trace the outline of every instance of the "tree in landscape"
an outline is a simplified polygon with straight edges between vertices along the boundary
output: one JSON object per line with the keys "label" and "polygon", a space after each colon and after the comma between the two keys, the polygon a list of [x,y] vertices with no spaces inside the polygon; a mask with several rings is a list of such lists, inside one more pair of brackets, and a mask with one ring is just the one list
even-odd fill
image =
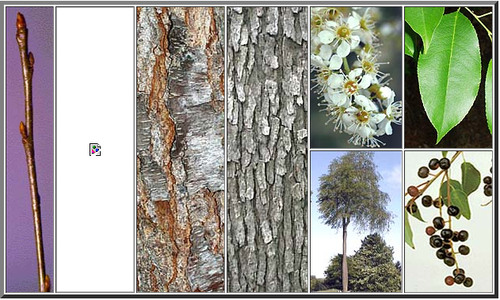
{"label": "tree in landscape", "polygon": [[368,235],[363,241],[360,248],[352,257],[353,263],[352,273],[350,277],[350,283],[354,292],[401,292],[401,274],[397,266],[398,262],[394,264],[393,257],[393,248],[387,245],[378,233]]}
{"label": "tree in landscape", "polygon": [[[330,263],[325,271],[324,270],[325,277],[324,281],[325,289],[331,289],[342,290],[342,263],[343,255],[339,254],[331,258]],[[352,277],[352,267],[353,263],[352,256],[348,256],[347,259],[348,271],[348,275]],[[349,277],[348,284],[348,290],[352,290],[352,285]]]}
{"label": "tree in landscape", "polygon": [[324,283],[325,278],[316,278],[316,276],[312,275],[310,279],[311,289],[311,291],[319,291],[327,289],[327,288]]}
{"label": "tree in landscape", "polygon": [[392,217],[391,213],[385,209],[390,199],[388,194],[381,191],[378,182],[381,177],[373,160],[374,152],[360,152],[352,151],[332,161],[329,166],[328,173],[320,177],[320,183],[318,199],[319,210],[324,223],[335,229],[342,228],[343,234],[342,282],[342,291],[347,293],[348,289],[347,236],[347,229],[351,221],[359,231],[383,231],[389,228]]}
{"label": "tree in landscape", "polygon": [[[368,235],[363,241],[360,248],[356,251],[354,255],[347,257],[349,274],[349,282],[348,287],[350,291],[357,292],[401,292],[401,272],[399,260],[394,264],[393,257],[393,248],[387,245],[380,235],[376,233]],[[342,289],[342,271],[341,267],[342,255],[340,254],[332,258],[329,267],[325,270],[324,289]],[[311,284],[313,283],[311,278]]]}

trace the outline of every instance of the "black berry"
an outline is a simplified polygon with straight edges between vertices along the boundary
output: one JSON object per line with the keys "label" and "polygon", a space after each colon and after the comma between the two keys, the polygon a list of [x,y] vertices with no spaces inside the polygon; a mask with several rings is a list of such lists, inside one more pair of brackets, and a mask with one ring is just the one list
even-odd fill
{"label": "black berry", "polygon": [[460,212],[459,208],[456,206],[451,205],[451,206],[448,207],[447,211],[448,215],[453,216],[457,216]]}
{"label": "black berry", "polygon": [[464,255],[468,255],[470,253],[470,249],[469,247],[465,245],[461,245],[458,250],[459,250],[460,254]]}
{"label": "black berry", "polygon": [[455,283],[460,284],[462,284],[463,283],[465,279],[465,275],[461,274],[457,274],[454,279]]}
{"label": "black berry", "polygon": [[456,231],[454,231],[453,234],[452,241],[454,242],[458,242],[459,240],[458,235],[460,234]]}
{"label": "black berry", "polygon": [[436,248],[441,248],[442,245],[443,247],[443,240],[437,235],[433,235],[430,239],[430,243],[431,247]]}
{"label": "black berry", "polygon": [[454,269],[453,272],[453,276],[456,276],[458,274],[464,274],[465,276],[465,271],[463,269],[459,268],[460,269]]}
{"label": "black berry", "polygon": [[448,158],[443,158],[439,161],[439,165],[441,169],[446,170],[450,167],[450,162]]}
{"label": "black berry", "polygon": [[436,257],[439,259],[444,259],[446,257],[446,253],[444,249],[438,249],[436,252]]}
{"label": "black berry", "polygon": [[443,200],[441,199],[437,199],[433,201],[433,206],[437,208],[439,208],[443,206]]}
{"label": "black berry", "polygon": [[429,161],[429,165],[428,165],[430,169],[435,170],[439,167],[439,160],[436,158],[434,158]]}
{"label": "black berry", "polygon": [[445,257],[444,260],[444,262],[446,265],[451,267],[452,266],[455,264],[455,259],[452,257]]}
{"label": "black berry", "polygon": [[445,222],[443,218],[441,217],[437,217],[433,219],[433,226],[438,230],[443,229],[445,225]]}
{"label": "black berry", "polygon": [[487,176],[483,178],[483,182],[486,184],[492,184],[492,178],[491,176]]}
{"label": "black berry", "polygon": [[453,231],[450,229],[443,229],[441,232],[441,237],[446,240],[447,240],[451,239],[453,235]]}
{"label": "black berry", "polygon": [[411,214],[416,213],[418,211],[418,207],[417,207],[416,203],[413,202],[412,204],[406,207],[407,212]]}
{"label": "black berry", "polygon": [[490,184],[488,184],[484,186],[484,194],[489,197],[490,196],[492,196],[492,185]]}
{"label": "black berry", "polygon": [[472,278],[468,277],[464,279],[463,285],[466,287],[471,287],[473,285],[473,281]]}
{"label": "black berry", "polygon": [[421,202],[422,200],[422,205],[425,207],[429,207],[433,204],[433,200],[431,196],[427,195],[426,195],[422,197]]}
{"label": "black berry", "polygon": [[418,171],[418,175],[420,178],[424,178],[428,177],[429,173],[429,168],[428,168],[424,166],[423,166],[421,167],[420,167]]}
{"label": "black berry", "polygon": [[467,231],[463,230],[461,230],[458,234],[458,240],[463,242],[467,241],[469,235]]}
{"label": "black berry", "polygon": [[445,249],[450,249],[451,248],[451,244],[445,241],[443,244],[442,248]]}

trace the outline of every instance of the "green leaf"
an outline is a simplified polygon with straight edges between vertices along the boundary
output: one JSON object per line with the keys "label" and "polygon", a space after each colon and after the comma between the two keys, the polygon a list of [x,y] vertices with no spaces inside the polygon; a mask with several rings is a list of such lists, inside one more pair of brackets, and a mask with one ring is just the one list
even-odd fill
{"label": "green leaf", "polygon": [[411,27],[414,31],[420,35],[423,41],[424,45],[424,55],[428,51],[435,29],[439,24],[444,12],[444,7],[405,7],[405,20]]}
{"label": "green leaf", "polygon": [[460,209],[460,214],[464,216],[466,219],[470,220],[471,216],[471,213],[469,205],[467,196],[464,191],[456,189],[451,191],[451,202]]}
{"label": "green leaf", "polygon": [[442,151],[442,154],[444,158],[446,158],[448,151]]}
{"label": "green leaf", "polygon": [[[461,212],[457,216],[457,220],[462,214],[466,219],[470,219],[471,214],[469,205],[467,195],[463,190],[462,185],[458,181],[451,179],[450,182],[450,199],[451,205],[457,206]],[[448,207],[447,194],[447,181],[444,181],[440,188],[440,194],[443,200],[444,205]]]}
{"label": "green leaf", "polygon": [[419,209],[418,209],[414,212],[410,213],[410,215],[411,215],[417,219],[423,222],[425,222],[425,221],[422,217]]}
{"label": "green leaf", "polygon": [[470,21],[459,11],[444,16],[436,29],[431,43],[427,53],[420,56],[417,69],[421,97],[426,113],[437,132],[437,143],[454,127],[462,121],[472,106],[477,95],[481,78],[481,61],[478,38],[475,30]]}
{"label": "green leaf", "polygon": [[415,247],[413,243],[413,235],[410,224],[408,218],[408,214],[406,210],[405,211],[405,243],[409,245],[411,248],[415,249]]}
{"label": "green leaf", "polygon": [[481,180],[481,174],[471,163],[465,162],[461,164],[462,176],[462,184],[463,190],[467,196],[471,194],[473,192],[479,187]]}
{"label": "green leaf", "polygon": [[413,57],[415,51],[414,47],[414,42],[411,36],[406,32],[405,33],[405,54],[411,57]]}
{"label": "green leaf", "polygon": [[[492,60],[490,60],[488,66],[486,75],[485,86],[485,97],[486,115],[489,131],[490,129],[490,134],[492,134],[492,116],[493,112],[492,105],[493,100],[492,95],[493,90],[492,89]],[[405,52],[406,50],[406,45],[405,47]],[[405,42],[406,44],[406,40],[405,38]]]}
{"label": "green leaf", "polygon": [[[444,181],[441,186],[440,189],[440,195],[442,198],[445,205],[447,205],[447,200],[446,202],[447,196],[447,181]],[[451,179],[450,182],[450,190],[458,189],[463,191],[461,183],[459,181]]]}

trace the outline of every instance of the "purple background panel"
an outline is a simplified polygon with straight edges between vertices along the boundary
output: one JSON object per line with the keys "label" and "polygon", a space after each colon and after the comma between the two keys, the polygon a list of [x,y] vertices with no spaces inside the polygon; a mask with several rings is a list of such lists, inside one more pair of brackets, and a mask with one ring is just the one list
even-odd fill
{"label": "purple background panel", "polygon": [[28,30],[28,50],[33,53],[35,60],[33,79],[33,105],[35,156],[38,186],[41,203],[41,212],[46,270],[51,279],[52,287],[54,280],[53,274],[54,242],[54,199],[53,178],[54,162],[53,158],[54,144],[53,134],[54,106],[54,89],[53,56],[54,42],[53,7],[7,7],[6,12],[6,163],[6,292],[38,292],[37,265],[33,221],[26,160],[19,130],[19,121],[25,121],[23,83],[19,51],[16,39],[16,18],[17,12],[21,12],[25,17]]}

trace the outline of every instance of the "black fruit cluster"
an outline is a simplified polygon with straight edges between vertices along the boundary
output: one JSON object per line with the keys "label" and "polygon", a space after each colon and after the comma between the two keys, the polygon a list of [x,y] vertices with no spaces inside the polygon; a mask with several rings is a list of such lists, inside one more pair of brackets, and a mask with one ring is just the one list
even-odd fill
{"label": "black fruit cluster", "polygon": [[[456,231],[452,230],[451,225],[446,229],[447,221],[441,216],[436,216],[432,221],[432,226],[429,226],[424,230],[429,237],[429,242],[430,246],[436,249],[436,257],[449,267],[458,266],[456,262],[458,254],[463,255],[468,255],[471,251],[469,247],[463,244],[458,247],[458,251],[454,251],[454,243],[466,242],[470,236],[466,230]],[[425,178],[429,176],[429,170],[435,170],[439,168],[446,170],[450,168],[450,160],[446,158],[440,159],[434,158],[429,161],[428,166],[419,167],[418,174],[419,178]],[[450,286],[454,284],[462,284],[466,287],[472,287],[473,281],[470,277],[466,277],[464,269],[455,268],[453,271],[453,276],[446,276],[445,283]],[[406,190],[413,198],[406,207],[408,213],[414,213],[418,211],[418,207],[414,200],[422,194],[416,186],[411,186]],[[439,212],[444,205],[444,200],[440,197],[434,199],[429,195],[423,195],[421,199],[421,203],[423,207],[434,207],[439,209]],[[460,213],[459,207],[450,204],[445,212],[452,217],[457,217]],[[489,191],[491,191],[491,177],[484,177],[484,183],[489,186]],[[485,185],[485,195],[487,189]]]}
{"label": "black fruit cluster", "polygon": [[[489,197],[492,196],[492,186],[493,182],[492,180],[492,176],[487,176],[483,178],[484,188],[484,194]],[[490,168],[490,173],[492,170],[492,168]]]}

